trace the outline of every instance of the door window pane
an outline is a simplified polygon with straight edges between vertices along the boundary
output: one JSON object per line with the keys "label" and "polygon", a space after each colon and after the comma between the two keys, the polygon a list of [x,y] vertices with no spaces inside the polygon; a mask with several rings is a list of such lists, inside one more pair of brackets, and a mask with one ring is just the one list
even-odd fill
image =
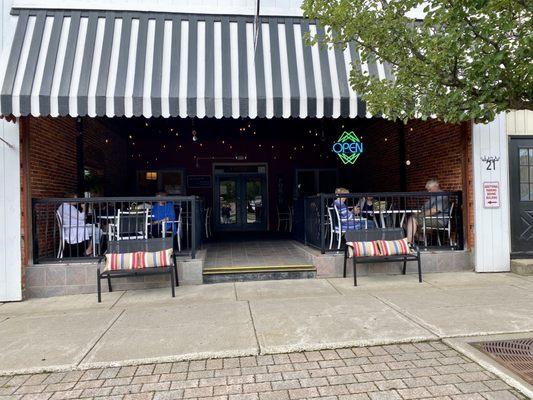
{"label": "door window pane", "polygon": [[522,183],[524,184],[520,184],[520,200],[523,201],[528,201],[530,198],[530,193],[529,191],[530,185],[526,183]]}
{"label": "door window pane", "polygon": [[232,180],[222,180],[219,184],[220,199],[219,204],[220,224],[235,224],[237,221],[237,206],[236,185],[236,181]]}
{"label": "door window pane", "polygon": [[528,165],[528,149],[519,149],[520,166],[521,165]]}
{"label": "door window pane", "polygon": [[529,178],[528,169],[530,168],[527,166],[521,166],[520,169],[520,182],[524,182],[524,183],[528,182]]}
{"label": "door window pane", "polygon": [[261,223],[263,219],[263,211],[264,209],[263,204],[262,187],[262,183],[260,179],[251,179],[246,181],[246,191],[247,223]]}

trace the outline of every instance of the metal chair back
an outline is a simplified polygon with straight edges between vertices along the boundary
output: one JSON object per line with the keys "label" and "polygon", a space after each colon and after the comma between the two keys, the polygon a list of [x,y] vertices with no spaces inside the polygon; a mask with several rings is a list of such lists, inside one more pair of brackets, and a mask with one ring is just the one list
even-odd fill
{"label": "metal chair back", "polygon": [[117,219],[117,234],[116,236],[117,240],[146,239],[148,238],[148,218],[149,212],[148,210],[130,211],[126,211],[118,210]]}

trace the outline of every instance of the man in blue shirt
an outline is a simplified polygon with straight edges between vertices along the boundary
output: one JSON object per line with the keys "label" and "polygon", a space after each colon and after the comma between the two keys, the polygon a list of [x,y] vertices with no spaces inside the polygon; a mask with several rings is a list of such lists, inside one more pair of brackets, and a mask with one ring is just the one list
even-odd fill
{"label": "man in blue shirt", "polygon": [[[360,207],[358,206],[354,207],[351,211],[345,203],[347,198],[345,197],[338,197],[334,202],[334,207],[337,209],[341,224],[341,229],[343,233],[348,229],[355,230],[363,229],[365,226],[365,219],[362,219],[360,215]],[[350,192],[344,188],[338,188],[335,192],[336,195],[348,194]]]}
{"label": "man in blue shirt", "polygon": [[[176,217],[174,203],[170,201],[160,201],[153,204],[152,209],[152,234],[154,237],[158,237],[162,236],[162,228],[164,225],[165,232],[172,232],[176,233],[177,228],[175,223]],[[158,192],[155,197],[165,197],[168,195],[164,192]]]}

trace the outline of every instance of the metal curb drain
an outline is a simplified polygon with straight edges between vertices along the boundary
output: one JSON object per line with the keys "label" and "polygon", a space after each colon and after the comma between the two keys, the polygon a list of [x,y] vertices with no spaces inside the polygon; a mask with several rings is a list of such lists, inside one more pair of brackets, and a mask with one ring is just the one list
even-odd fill
{"label": "metal curb drain", "polygon": [[533,385],[533,338],[524,338],[526,339],[503,340],[482,342],[473,343],[471,344],[506,368],[516,373],[528,383]]}

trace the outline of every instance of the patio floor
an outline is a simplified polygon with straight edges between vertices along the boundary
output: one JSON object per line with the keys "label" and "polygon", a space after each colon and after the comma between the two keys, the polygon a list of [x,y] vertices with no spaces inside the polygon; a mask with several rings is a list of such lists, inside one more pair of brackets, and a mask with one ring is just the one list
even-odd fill
{"label": "patio floor", "polygon": [[239,356],[432,340],[465,336],[533,332],[533,278],[510,274],[441,273],[424,275],[424,283],[419,284],[415,276],[377,276],[361,277],[359,287],[353,287],[350,278],[248,282],[178,287],[175,299],[171,297],[168,289],[140,290],[105,293],[101,304],[96,303],[96,295],[80,295],[31,300],[0,305],[0,373],[66,369],[180,360]]}
{"label": "patio floor", "polygon": [[310,264],[308,257],[294,241],[283,239],[252,239],[240,238],[236,240],[227,240],[208,243],[205,245],[206,251],[205,268],[246,267],[254,267],[258,266],[275,268],[275,267],[295,265],[306,265]]}

